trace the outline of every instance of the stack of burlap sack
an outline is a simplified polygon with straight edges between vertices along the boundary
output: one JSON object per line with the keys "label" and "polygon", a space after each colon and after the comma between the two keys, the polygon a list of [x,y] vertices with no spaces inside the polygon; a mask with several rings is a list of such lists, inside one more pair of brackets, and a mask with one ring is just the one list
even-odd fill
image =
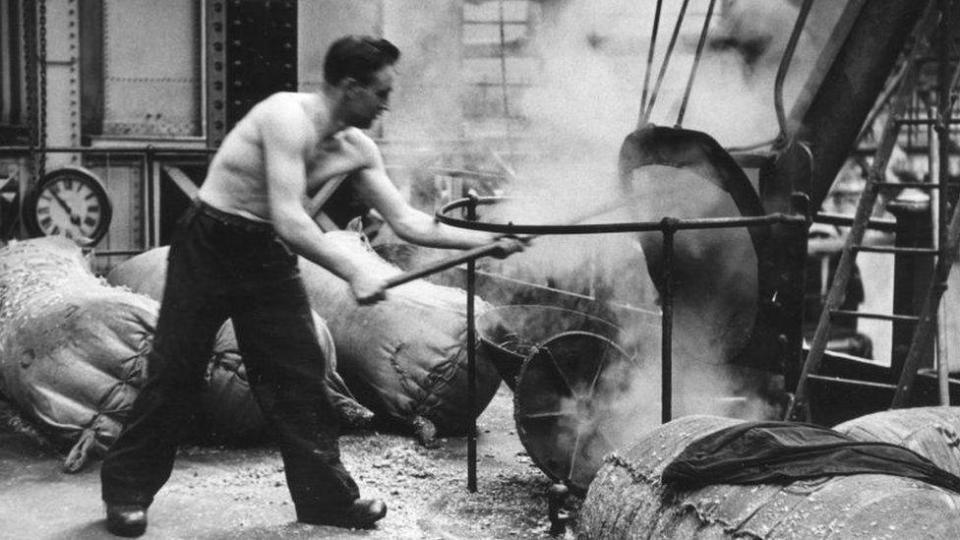
{"label": "stack of burlap sack", "polygon": [[[45,238],[13,243],[0,250],[0,397],[10,402],[49,437],[70,450],[66,468],[77,471],[90,458],[100,454],[115,440],[146,373],[146,362],[165,279],[167,248],[153,249],[116,266],[104,280],[95,276],[80,249],[65,239]],[[473,417],[486,407],[500,383],[499,374],[483,356],[478,359],[477,406],[471,413],[467,401],[465,291],[418,280],[390,290],[387,299],[374,305],[357,305],[346,283],[317,265],[301,259],[300,268],[314,311],[318,338],[328,362],[327,381],[340,411],[370,408],[382,421],[416,429],[425,443],[438,434],[463,434],[471,427]],[[203,441],[233,444],[263,440],[268,429],[250,392],[230,321],[221,328],[209,363],[202,404],[191,435]],[[375,254],[357,232],[329,232],[328,239],[348,245],[357,263],[387,276],[400,270]],[[477,300],[478,314],[489,308],[485,302]]]}

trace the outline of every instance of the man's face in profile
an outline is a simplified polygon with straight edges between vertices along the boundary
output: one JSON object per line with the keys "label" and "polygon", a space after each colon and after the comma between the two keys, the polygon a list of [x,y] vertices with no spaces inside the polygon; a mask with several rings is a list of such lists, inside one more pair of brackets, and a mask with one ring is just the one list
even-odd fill
{"label": "man's face in profile", "polygon": [[390,66],[386,66],[374,74],[369,84],[365,84],[352,80],[347,99],[348,124],[363,129],[368,129],[379,116],[389,108],[390,95],[393,89],[393,82],[395,77],[394,68]]}

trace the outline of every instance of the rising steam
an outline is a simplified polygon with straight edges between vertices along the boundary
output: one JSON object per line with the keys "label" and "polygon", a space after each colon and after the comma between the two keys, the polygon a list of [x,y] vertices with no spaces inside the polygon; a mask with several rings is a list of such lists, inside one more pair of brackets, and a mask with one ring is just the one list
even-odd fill
{"label": "rising steam", "polygon": [[[514,202],[487,213],[485,220],[523,224],[562,224],[576,222],[657,221],[664,217],[701,217],[723,206],[731,217],[738,215],[726,194],[704,182],[701,188],[686,182],[645,184],[637,199],[625,200],[617,174],[617,155],[624,137],[637,127],[655,2],[630,0],[571,0],[531,3],[542,11],[531,50],[540,61],[539,79],[516,106],[529,122],[523,136],[533,142],[535,158],[512,164],[518,179],[506,187]],[[778,135],[773,96],[774,77],[798,11],[795,3],[787,0],[735,0],[719,2],[682,126],[706,132],[727,147],[762,143]],[[704,253],[702,263],[716,269],[715,276],[729,281],[704,284],[700,307],[690,297],[686,312],[678,312],[675,335],[675,414],[704,413],[763,418],[771,414],[742,391],[744,379],[755,375],[723,369],[731,354],[722,342],[730,336],[707,329],[711,320],[728,320],[741,327],[735,345],[741,345],[755,310],[709,297],[711,292],[732,295],[739,287],[756,288],[735,270],[756,263],[754,255],[728,251]],[[502,263],[495,271],[529,281],[594,295],[609,303],[656,311],[656,294],[635,234],[539,237],[527,251]],[[632,325],[624,346],[639,356],[643,371],[615,396],[616,408],[630,408],[642,430],[659,422],[659,330],[649,325]],[[674,126],[708,2],[693,0],[650,118],[655,124]],[[786,82],[785,101],[789,110],[820,44],[810,32],[803,33]],[[675,21],[679,2],[665,2],[651,79],[654,83]],[[623,206],[595,216],[585,216],[593,208],[604,208],[621,201]],[[731,242],[741,247],[750,243],[742,238]]]}
{"label": "rising steam", "polygon": [[[557,224],[578,220],[587,209],[622,200],[626,206],[585,222],[656,221],[664,217],[703,217],[723,205],[730,216],[738,215],[723,192],[705,196],[713,187],[705,183],[700,189],[683,182],[651,186],[634,201],[624,201],[616,175],[617,154],[624,136],[636,127],[654,2],[594,1],[544,3],[543,25],[533,46],[542,61],[542,80],[526,94],[521,108],[530,122],[528,135],[543,142],[546,159],[516,167],[522,181],[510,186],[510,193],[519,202],[490,218],[515,223]],[[686,112],[684,127],[707,132],[725,146],[751,145],[772,139],[778,133],[773,94],[775,75],[798,9],[789,1],[736,0],[716,14]],[[758,375],[723,368],[750,328],[755,307],[708,298],[710,294],[735,298],[739,287],[755,288],[755,258],[752,253],[729,251],[709,254],[702,262],[713,266],[726,280],[701,289],[702,301],[676,313],[674,341],[675,414],[704,413],[763,418],[772,413],[744,392],[744,380]],[[655,296],[635,235],[539,238],[527,252],[509,260],[503,271],[517,277],[577,289],[590,279],[607,280],[608,301],[644,306]],[[707,3],[693,1],[650,119],[659,125],[674,125]],[[659,421],[659,332],[642,324],[630,343],[644,343],[643,373],[616,401],[635,412],[647,427]],[[785,101],[789,109],[819,44],[807,33],[803,34],[786,80]],[[659,68],[675,19],[676,7],[665,6],[653,69]],[[750,247],[749,240],[740,237],[729,245]],[[753,265],[752,275],[742,276],[737,268]],[[719,318],[727,330],[707,330]]]}

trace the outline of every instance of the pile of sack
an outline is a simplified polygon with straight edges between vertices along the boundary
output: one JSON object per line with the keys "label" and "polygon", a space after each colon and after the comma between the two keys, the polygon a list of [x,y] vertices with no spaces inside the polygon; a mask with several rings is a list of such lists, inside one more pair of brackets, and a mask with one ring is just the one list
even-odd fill
{"label": "pile of sack", "polygon": [[[166,248],[153,249],[116,266],[105,280],[94,275],[81,250],[70,241],[58,238],[43,238],[13,243],[0,249],[0,395],[58,445],[69,448],[65,469],[77,471],[91,458],[100,455],[115,440],[146,374],[146,356],[150,349],[166,273]],[[415,431],[425,443],[439,434],[465,434],[496,392],[501,379],[482,351],[478,352],[477,403],[472,412],[467,404],[466,292],[417,280],[391,290],[386,300],[373,305],[357,305],[346,283],[316,264],[300,259],[301,273],[315,313],[317,336],[328,362],[327,382],[339,410],[348,416],[373,411],[381,421]],[[268,429],[250,391],[232,326],[228,320],[220,330],[210,362],[194,435],[202,441],[232,444],[261,441]],[[374,253],[359,233],[334,232],[327,239],[349,246],[356,263],[387,276],[400,270]],[[478,298],[476,305],[478,316],[490,307]]]}
{"label": "pile of sack", "polygon": [[150,349],[158,308],[157,302],[141,295],[111,286],[94,276],[80,249],[69,240],[52,237],[13,243],[0,250],[0,395],[52,440],[69,449],[64,467],[69,471],[77,471],[92,457],[100,454],[115,440],[146,375],[146,355]]}

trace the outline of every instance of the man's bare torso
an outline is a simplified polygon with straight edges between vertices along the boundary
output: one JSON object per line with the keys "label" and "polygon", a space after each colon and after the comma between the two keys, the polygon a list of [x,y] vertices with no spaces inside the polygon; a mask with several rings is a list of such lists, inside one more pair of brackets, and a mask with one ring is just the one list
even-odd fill
{"label": "man's bare torso", "polygon": [[250,111],[231,131],[221,145],[210,166],[205,181],[198,194],[202,201],[224,211],[260,221],[270,221],[269,193],[263,136],[260,129],[270,113],[270,108],[276,105],[272,100],[293,100],[316,127],[311,138],[306,141],[303,150],[305,166],[306,188],[303,195],[305,207],[310,197],[328,180],[337,175],[328,170],[320,171],[322,163],[333,158],[344,161],[336,168],[346,172],[364,167],[364,163],[358,159],[349,159],[338,133],[321,141],[319,134],[327,127],[323,125],[324,111],[317,112],[318,101],[314,95],[303,93],[281,93],[273,96]]}

